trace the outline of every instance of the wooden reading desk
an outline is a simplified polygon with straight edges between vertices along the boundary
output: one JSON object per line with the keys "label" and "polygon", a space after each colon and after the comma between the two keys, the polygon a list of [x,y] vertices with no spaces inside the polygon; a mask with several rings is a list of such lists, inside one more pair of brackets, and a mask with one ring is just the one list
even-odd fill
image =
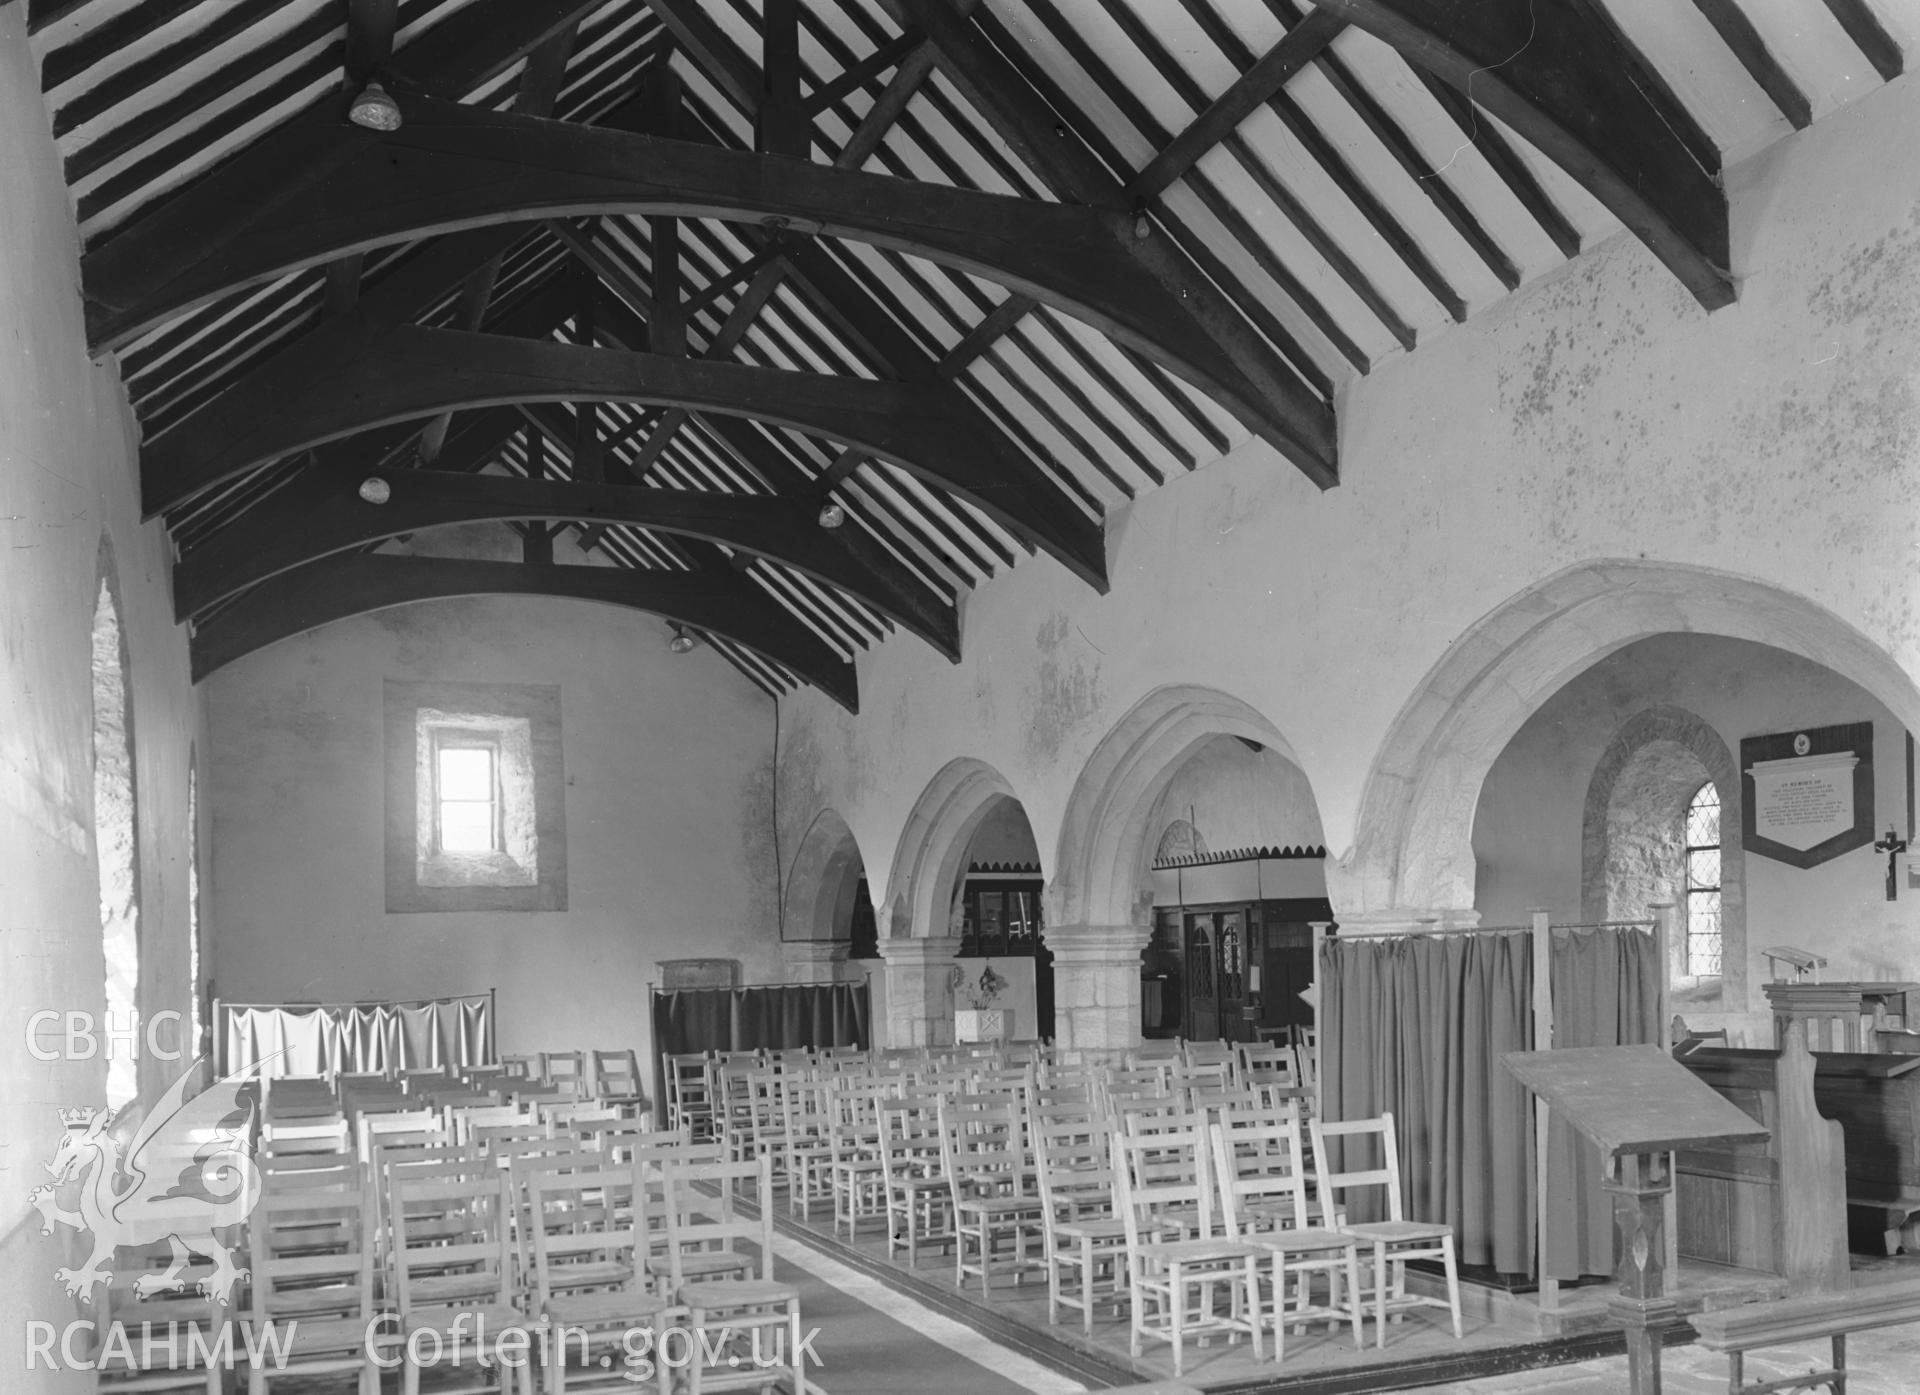
{"label": "wooden reading desk", "polygon": [[[1851,982],[1773,982],[1762,985],[1773,1008],[1776,1048],[1783,1046],[1795,1023],[1805,1023],[1809,1049],[1816,1051],[1873,1052],[1879,1049],[1878,1034],[1886,1028],[1889,1015],[1900,1015],[1905,1026],[1906,994],[1920,989],[1920,983],[1897,981],[1855,981]],[[1831,1040],[1831,1028],[1837,1022],[1841,1038],[1838,1045]]]}
{"label": "wooden reading desk", "polygon": [[1649,1045],[1575,1048],[1504,1054],[1503,1063],[1516,1078],[1600,1149],[1607,1166],[1606,1189],[1614,1195],[1615,1276],[1621,1288],[1607,1312],[1626,1329],[1632,1395],[1659,1395],[1661,1329],[1680,1320],[1678,1305],[1664,1293],[1664,1204],[1673,1184],[1668,1155],[1677,1150],[1766,1137],[1768,1131],[1656,1046]]}

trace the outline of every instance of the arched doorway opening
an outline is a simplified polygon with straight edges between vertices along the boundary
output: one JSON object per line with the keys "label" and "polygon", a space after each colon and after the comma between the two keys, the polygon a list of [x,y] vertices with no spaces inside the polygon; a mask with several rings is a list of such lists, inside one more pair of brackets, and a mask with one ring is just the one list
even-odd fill
{"label": "arched doorway opening", "polygon": [[[1049,899],[1063,1042],[1073,1045],[1126,1046],[1146,1033],[1242,1037],[1257,1034],[1268,1016],[1293,1012],[1273,995],[1291,990],[1268,980],[1268,899],[1294,901],[1285,914],[1320,912],[1327,896],[1320,853],[1323,834],[1311,787],[1295,753],[1271,722],[1241,700],[1205,687],[1169,686],[1145,695],[1105,736],[1083,769],[1067,807]],[[1272,936],[1272,948],[1293,948],[1290,931]]]}
{"label": "arched doorway opening", "polygon": [[1154,849],[1148,872],[1154,903],[1154,933],[1143,955],[1143,1030],[1145,1035],[1234,1040],[1282,1037],[1313,1024],[1312,1009],[1300,995],[1313,983],[1313,923],[1333,919],[1326,891],[1321,826],[1308,781],[1298,766],[1264,746],[1225,736],[1210,738],[1192,751],[1161,793],[1147,827]]}
{"label": "arched doorway opening", "polygon": [[1475,812],[1491,767],[1523,725],[1564,685],[1617,650],[1649,637],[1673,634],[1746,640],[1810,662],[1847,682],[1886,712],[1893,729],[1920,730],[1920,688],[1887,653],[1843,620],[1803,597],[1742,576],[1696,567],[1625,559],[1581,563],[1529,587],[1473,625],[1415,688],[1380,748],[1363,791],[1353,849],[1336,870],[1336,896],[1346,920],[1472,919],[1476,902]]}
{"label": "arched doorway opening", "polygon": [[[959,966],[959,956],[967,941],[968,892],[977,836],[988,830],[979,852],[990,861],[1023,836],[1019,858],[1038,868],[1038,856],[1021,802],[1004,776],[977,758],[957,758],[932,778],[909,816],[890,869],[879,950],[885,966],[887,1046],[943,1045],[953,1042],[956,978],[977,987],[981,965]],[[1035,1009],[1015,1001],[1012,1029],[1023,1036],[1031,1035]]]}
{"label": "arched doorway opening", "polygon": [[1898,926],[1898,905],[1883,898],[1883,865],[1865,844],[1812,865],[1798,865],[1746,844],[1755,751],[1804,731],[1856,730],[1870,778],[1873,826],[1906,825],[1906,725],[1885,702],[1834,668],[1780,647],[1722,635],[1674,632],[1649,635],[1608,651],[1547,695],[1491,761],[1472,816],[1471,837],[1476,866],[1474,907],[1484,924],[1522,924],[1533,906],[1549,908],[1556,923],[1646,920],[1662,903],[1676,908],[1664,966],[1673,1009],[1694,1029],[1726,1028],[1738,1045],[1771,1046],[1771,1016],[1755,985],[1765,978],[1764,947],[1784,944],[1820,954],[1834,980],[1898,976],[1911,961]]}
{"label": "arched doorway opening", "polygon": [[990,800],[969,839],[952,894],[950,924],[960,941],[955,953],[961,972],[959,1007],[981,994],[980,985],[988,970],[1002,984],[987,1007],[1003,1005],[1012,1020],[1004,1026],[1013,1039],[1051,1039],[1055,1032],[1053,958],[1045,943],[1042,904],[1043,881],[1037,845],[1022,804],[1010,795]]}

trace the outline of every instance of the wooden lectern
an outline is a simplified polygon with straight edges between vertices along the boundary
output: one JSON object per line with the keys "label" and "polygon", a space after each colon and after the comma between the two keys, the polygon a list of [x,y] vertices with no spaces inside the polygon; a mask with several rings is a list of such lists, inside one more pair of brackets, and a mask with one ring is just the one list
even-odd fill
{"label": "wooden lectern", "polygon": [[1678,1305],[1664,1290],[1664,1205],[1673,1185],[1669,1153],[1713,1143],[1765,1139],[1769,1132],[1656,1046],[1583,1047],[1504,1054],[1507,1069],[1577,1131],[1600,1147],[1607,1169],[1606,1189],[1614,1195],[1615,1273],[1621,1291],[1609,1304],[1607,1313],[1625,1327],[1632,1395],[1660,1395],[1661,1329],[1680,1320]]}

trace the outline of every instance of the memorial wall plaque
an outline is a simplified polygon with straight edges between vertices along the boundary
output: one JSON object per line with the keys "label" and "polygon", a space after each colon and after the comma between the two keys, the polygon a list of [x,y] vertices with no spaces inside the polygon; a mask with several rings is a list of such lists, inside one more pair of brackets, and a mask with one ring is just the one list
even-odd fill
{"label": "memorial wall plaque", "polygon": [[1872,723],[1865,722],[1746,738],[1741,741],[1743,845],[1749,851],[1804,869],[1873,842],[1874,808]]}

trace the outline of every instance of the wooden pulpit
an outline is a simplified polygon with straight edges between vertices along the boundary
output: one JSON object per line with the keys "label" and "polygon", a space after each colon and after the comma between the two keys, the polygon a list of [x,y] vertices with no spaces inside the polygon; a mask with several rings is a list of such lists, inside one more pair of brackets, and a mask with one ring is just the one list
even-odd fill
{"label": "wooden pulpit", "polygon": [[1614,1196],[1615,1274],[1621,1292],[1609,1302],[1608,1314],[1623,1325],[1627,1339],[1632,1395],[1660,1395],[1661,1329],[1680,1320],[1678,1305],[1664,1291],[1664,1205],[1673,1185],[1669,1155],[1676,1150],[1768,1137],[1768,1131],[1657,1047],[1649,1045],[1573,1048],[1504,1054],[1504,1066],[1573,1128],[1598,1146],[1607,1165],[1606,1189]]}

